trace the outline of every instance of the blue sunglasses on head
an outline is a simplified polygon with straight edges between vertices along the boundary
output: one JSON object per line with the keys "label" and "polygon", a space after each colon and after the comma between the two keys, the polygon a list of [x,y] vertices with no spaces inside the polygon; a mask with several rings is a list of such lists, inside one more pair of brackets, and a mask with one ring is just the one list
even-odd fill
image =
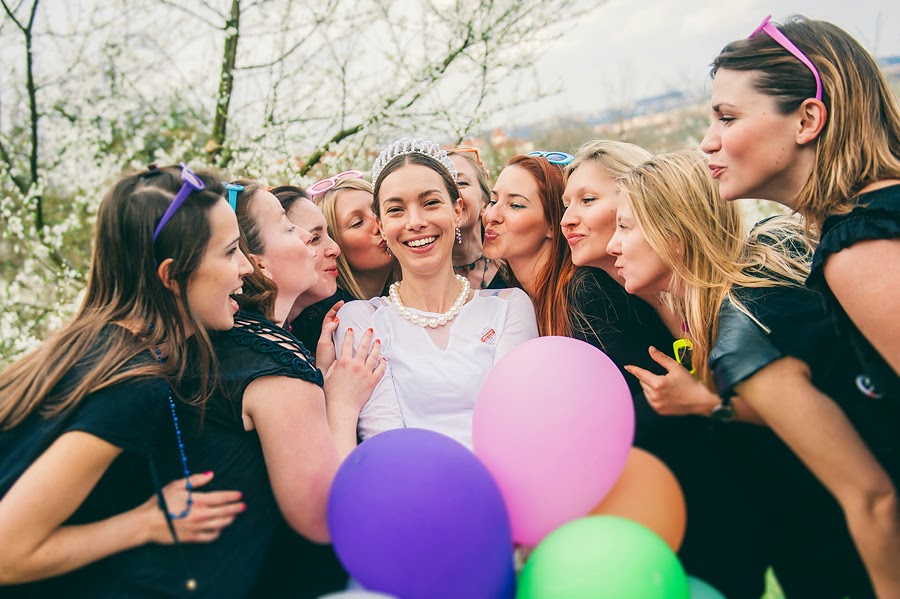
{"label": "blue sunglasses on head", "polygon": [[570,164],[574,159],[574,155],[559,151],[534,151],[525,155],[535,157],[542,157],[549,161],[550,163],[563,166]]}
{"label": "blue sunglasses on head", "polygon": [[244,190],[244,187],[241,185],[232,183],[228,183],[224,185],[228,193],[227,199],[230,206],[231,206],[232,210],[236,211],[236,207],[237,199],[238,194]]}

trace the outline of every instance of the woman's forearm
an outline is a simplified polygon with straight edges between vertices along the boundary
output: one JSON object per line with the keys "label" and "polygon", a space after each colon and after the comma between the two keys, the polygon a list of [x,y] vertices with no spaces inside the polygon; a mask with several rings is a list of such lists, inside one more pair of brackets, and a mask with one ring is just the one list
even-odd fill
{"label": "woman's forearm", "polygon": [[340,463],[357,447],[357,438],[356,434],[359,412],[351,407],[343,407],[339,405],[326,404],[328,425],[332,435]]}
{"label": "woman's forearm", "polygon": [[[59,527],[38,546],[24,554],[15,554],[15,544],[6,541],[0,552],[0,584],[14,584],[34,581],[67,573],[119,552],[146,544],[149,540],[153,514],[149,510],[138,508],[94,523]],[[155,517],[162,519],[162,514],[158,512]]]}
{"label": "woman's forearm", "polygon": [[845,498],[841,503],[847,518],[848,527],[867,570],[878,597],[900,597],[900,510],[898,506],[896,491],[892,488],[885,488],[882,493],[855,497],[849,500]]}

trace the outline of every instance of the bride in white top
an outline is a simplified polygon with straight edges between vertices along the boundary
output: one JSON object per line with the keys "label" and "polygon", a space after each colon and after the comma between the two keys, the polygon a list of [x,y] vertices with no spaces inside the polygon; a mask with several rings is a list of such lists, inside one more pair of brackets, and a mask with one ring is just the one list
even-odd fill
{"label": "bride in white top", "polygon": [[416,427],[443,433],[471,448],[472,412],[479,388],[495,362],[518,344],[538,336],[533,306],[527,295],[519,289],[471,291],[468,279],[454,274],[452,260],[453,244],[458,242],[462,206],[453,163],[438,145],[428,141],[402,139],[390,145],[378,157],[373,165],[374,207],[381,233],[400,265],[402,278],[391,286],[389,296],[347,303],[338,313],[339,325],[334,338],[340,348],[348,327],[361,332],[371,327],[382,346],[381,353],[387,360],[388,368],[359,417],[358,426],[361,439],[395,428]]}

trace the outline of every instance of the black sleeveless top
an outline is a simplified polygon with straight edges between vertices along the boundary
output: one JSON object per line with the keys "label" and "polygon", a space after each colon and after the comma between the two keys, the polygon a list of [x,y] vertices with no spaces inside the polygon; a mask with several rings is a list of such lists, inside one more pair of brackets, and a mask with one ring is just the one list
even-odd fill
{"label": "black sleeveless top", "polygon": [[[873,397],[881,396],[900,403],[900,378],[854,324],[832,293],[824,276],[824,265],[830,255],[851,246],[858,241],[880,239],[900,239],[900,185],[892,185],[858,196],[854,201],[856,206],[850,213],[828,217],[823,226],[822,236],[814,256],[807,286],[821,294],[842,341],[855,351],[869,380],[860,380],[860,385]],[[886,305],[885,310],[896,310],[896,306]]]}

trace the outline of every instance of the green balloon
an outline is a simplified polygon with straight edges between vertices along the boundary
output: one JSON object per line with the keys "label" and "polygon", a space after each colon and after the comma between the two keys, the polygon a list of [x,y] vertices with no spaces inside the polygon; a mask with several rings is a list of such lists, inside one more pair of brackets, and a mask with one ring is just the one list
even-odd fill
{"label": "green balloon", "polygon": [[538,545],[528,560],[519,578],[516,599],[689,599],[689,589],[686,574],[677,557],[665,542],[652,531],[630,520],[611,516],[591,516],[567,523],[550,534]]}

